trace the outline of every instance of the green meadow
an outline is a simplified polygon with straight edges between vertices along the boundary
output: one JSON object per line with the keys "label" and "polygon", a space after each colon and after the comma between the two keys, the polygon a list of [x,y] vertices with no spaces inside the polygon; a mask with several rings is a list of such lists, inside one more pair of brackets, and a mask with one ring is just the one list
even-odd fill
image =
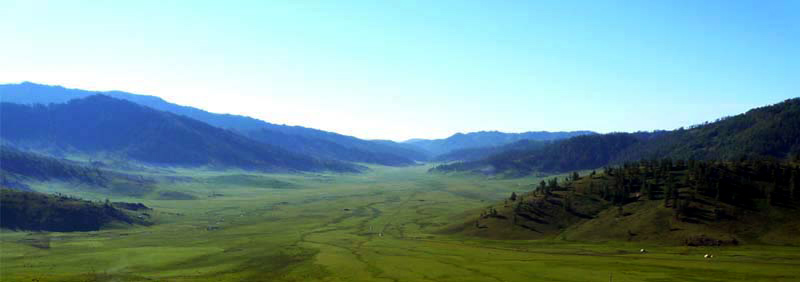
{"label": "green meadow", "polygon": [[[625,242],[587,243],[563,241],[557,238],[542,240],[490,240],[443,233],[447,226],[464,222],[511,193],[528,192],[539,179],[488,179],[476,176],[427,174],[428,165],[404,168],[372,167],[370,172],[362,174],[259,174],[243,171],[220,172],[197,170],[175,170],[166,178],[162,173],[158,186],[143,197],[111,197],[113,201],[141,202],[154,209],[149,212],[157,224],[150,226],[116,226],[96,232],[44,233],[3,230],[0,234],[0,278],[4,281],[453,281],[800,281],[800,247],[747,245],[735,247],[701,247],[665,246]],[[43,183],[33,187],[41,191],[67,193],[90,199],[101,200],[108,196],[87,189],[77,190],[66,185]],[[707,252],[715,255],[710,261],[702,257]],[[647,249],[649,253],[639,254],[641,248]]]}

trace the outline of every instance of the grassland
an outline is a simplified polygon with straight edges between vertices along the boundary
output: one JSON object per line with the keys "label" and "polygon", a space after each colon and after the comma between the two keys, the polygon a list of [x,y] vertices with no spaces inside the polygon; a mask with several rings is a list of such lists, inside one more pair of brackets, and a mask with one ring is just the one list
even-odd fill
{"label": "grassland", "polygon": [[[43,233],[0,231],[0,280],[5,281],[608,281],[613,274],[613,281],[800,281],[800,247],[751,245],[717,248],[697,248],[635,244],[624,242],[587,243],[558,240],[490,240],[439,233],[446,226],[474,217],[475,213],[511,193],[529,191],[536,179],[488,179],[466,176],[449,176],[425,173],[428,167],[406,168],[373,167],[367,174],[327,175],[323,174],[283,175],[187,170],[176,170],[170,177],[161,179],[155,190],[143,197],[114,197],[114,201],[142,202],[154,209],[152,216],[158,224],[151,226],[118,227],[95,232]],[[107,196],[87,191],[79,192],[63,184],[43,183],[33,188],[43,191],[68,193],[91,199],[102,199]],[[163,192],[175,192],[193,196],[191,200],[163,199]],[[714,260],[703,260],[704,253],[714,253]],[[642,247],[650,251],[646,254],[637,253]]]}

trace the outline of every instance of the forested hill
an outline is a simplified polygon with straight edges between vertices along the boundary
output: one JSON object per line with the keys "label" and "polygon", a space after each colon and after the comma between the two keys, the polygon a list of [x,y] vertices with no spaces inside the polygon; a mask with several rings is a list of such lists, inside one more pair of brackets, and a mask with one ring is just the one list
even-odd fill
{"label": "forested hill", "polygon": [[0,138],[12,143],[32,147],[48,149],[71,150],[107,156],[118,156],[153,164],[191,166],[234,167],[272,171],[320,171],[325,170],[354,172],[360,170],[357,166],[336,161],[322,160],[286,151],[278,147],[257,142],[228,130],[221,129],[193,119],[153,109],[122,100],[102,95],[97,95],[74,100],[62,104],[38,105],[0,104],[0,121],[3,125]]}
{"label": "forested hill", "polygon": [[371,163],[392,166],[400,166],[409,165],[414,163],[413,158],[404,157],[390,153],[373,152],[348,146],[344,146],[337,143],[320,138],[316,138],[299,135],[288,134],[273,130],[263,129],[249,131],[247,136],[255,140],[270,140],[269,143],[294,152],[319,158],[326,159],[333,159],[345,161]]}
{"label": "forested hill", "polygon": [[75,89],[25,82],[18,84],[10,84],[0,85],[0,100],[11,103],[31,105],[36,104],[65,103],[72,100],[100,94],[128,101],[155,109],[188,117],[220,128],[233,130],[240,134],[264,143],[280,147],[286,150],[297,153],[312,152],[342,160],[389,165],[406,165],[413,164],[418,160],[427,160],[428,153],[409,145],[392,142],[364,140],[350,136],[299,126],[289,126],[270,123],[246,116],[212,113],[199,109],[170,103],[158,97],[117,91],[108,91],[100,92]]}
{"label": "forested hill", "polygon": [[459,149],[455,150],[439,155],[434,158],[435,161],[443,162],[462,161],[473,161],[483,159],[500,153],[512,151],[523,152],[538,149],[555,141],[529,140],[520,140],[506,145],[498,146],[483,147]]}
{"label": "forested hill", "polygon": [[732,160],[742,158],[759,158],[770,157],[782,159],[795,155],[800,155],[800,98],[793,98],[777,104],[753,109],[743,114],[719,119],[715,122],[672,131],[632,147],[616,158],[617,162],[628,160],[650,159],[670,157],[676,159],[719,160]]}
{"label": "forested hill", "polygon": [[0,187],[0,227],[9,229],[22,230],[68,232],[73,231],[89,231],[98,230],[111,223],[116,222],[131,224],[151,224],[143,219],[133,217],[109,203],[100,203],[59,195],[50,195],[34,192],[16,191]]}
{"label": "forested hill", "polygon": [[724,160],[776,158],[781,159],[800,154],[800,98],[795,98],[774,105],[758,108],[736,116],[723,118],[714,122],[671,131],[628,133],[618,133],[581,136],[554,142],[540,148],[526,151],[511,151],[495,154],[480,160],[456,163],[437,167],[433,171],[480,171],[486,173],[501,173],[514,176],[526,175],[534,171],[559,172],[596,168],[611,164],[617,164],[632,160],[665,158],[707,160]]}
{"label": "forested hill", "polygon": [[691,161],[664,159],[665,160],[633,162],[584,175],[574,174],[566,180],[552,178],[514,193],[506,200],[478,211],[464,223],[450,226],[446,231],[503,239],[530,239],[552,237],[584,241],[649,241],[664,244],[715,245],[751,243],[768,244],[799,244],[800,237],[796,236],[800,229],[800,163],[787,161]]}
{"label": "forested hill", "polygon": [[528,150],[508,150],[474,161],[459,162],[435,167],[433,171],[445,172],[450,171],[479,171],[486,174],[501,174],[511,177],[517,177],[527,175],[533,172],[558,172],[596,168],[601,167],[610,163],[625,150],[640,142],[644,142],[650,134],[613,133],[615,134],[591,135],[574,137],[566,140],[558,141]]}
{"label": "forested hill", "polygon": [[106,170],[95,167],[83,165],[71,161],[53,158],[29,152],[21,151],[8,146],[0,145],[0,184],[8,188],[28,191],[30,182],[43,181],[60,181],[80,185],[74,187],[87,187],[93,190],[99,190],[110,194],[141,195],[151,191],[156,181],[152,179],[138,175],[125,174]]}

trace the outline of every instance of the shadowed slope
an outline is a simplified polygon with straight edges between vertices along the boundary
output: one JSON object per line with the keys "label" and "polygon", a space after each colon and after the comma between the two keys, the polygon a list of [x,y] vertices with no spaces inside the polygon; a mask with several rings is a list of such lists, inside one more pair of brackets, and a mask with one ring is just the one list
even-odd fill
{"label": "shadowed slope", "polygon": [[96,95],[62,104],[40,105],[30,106],[6,103],[1,104],[0,120],[4,123],[0,136],[5,140],[30,147],[51,148],[120,156],[154,164],[197,166],[236,167],[273,171],[314,171],[325,170],[357,172],[356,166],[335,161],[321,160],[289,152],[277,147],[254,141],[230,131],[218,128],[190,118],[156,110],[125,101],[101,95]]}

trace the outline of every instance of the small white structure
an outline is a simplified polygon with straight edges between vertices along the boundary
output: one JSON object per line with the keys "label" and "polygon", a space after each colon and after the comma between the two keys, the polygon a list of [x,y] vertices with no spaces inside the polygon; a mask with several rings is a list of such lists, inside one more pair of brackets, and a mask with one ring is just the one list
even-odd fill
{"label": "small white structure", "polygon": [[708,259],[712,259],[713,257],[714,256],[710,254],[706,254],[705,253],[704,258]]}
{"label": "small white structure", "polygon": [[640,252],[642,254],[647,253],[647,250],[645,249],[641,249]]}

